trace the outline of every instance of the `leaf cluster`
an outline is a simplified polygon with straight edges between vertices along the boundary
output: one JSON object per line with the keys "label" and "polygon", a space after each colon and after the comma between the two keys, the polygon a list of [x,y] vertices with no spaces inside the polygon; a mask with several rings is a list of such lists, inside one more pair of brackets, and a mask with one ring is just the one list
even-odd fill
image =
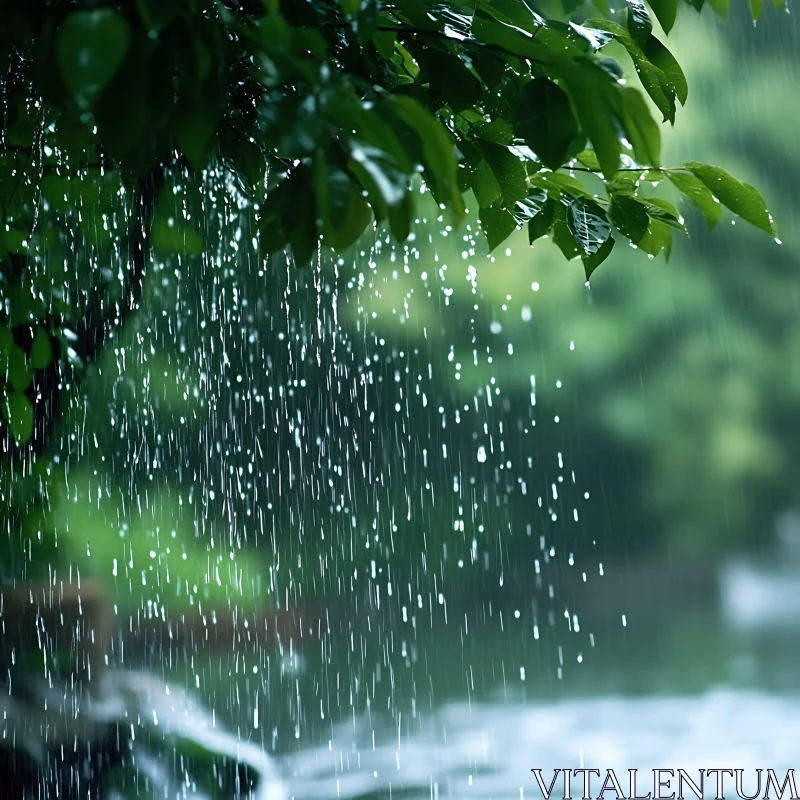
{"label": "leaf cluster", "polygon": [[[644,190],[666,177],[715,225],[722,206],[774,236],[776,229],[759,192],[720,168],[693,162],[672,169],[661,166],[660,128],[652,107],[670,124],[689,93],[680,65],[654,32],[653,13],[664,31],[672,29],[679,0],[627,0],[620,16],[599,0],[593,10],[581,6],[565,19],[545,17],[526,0],[480,0],[472,4],[411,0],[108,0],[0,2],[0,91],[3,96],[0,147],[0,257],[5,265],[30,256],[41,211],[75,204],[74,182],[65,180],[67,170],[80,171],[83,190],[114,172],[129,191],[169,163],[195,174],[222,164],[258,212],[258,242],[263,253],[289,252],[298,266],[310,262],[323,246],[340,252],[381,224],[399,241],[407,240],[414,222],[418,179],[457,225],[466,213],[465,193],[476,198],[481,228],[492,250],[525,225],[531,242],[550,235],[567,258],[581,257],[588,277],[622,240],[652,256],[670,253],[673,230],[686,231],[678,209]],[[26,380],[44,356],[14,345],[11,320],[0,332],[4,418],[18,443],[27,440],[35,429]],[[157,218],[150,231],[153,243],[165,250],[199,252],[203,244],[193,230],[174,230]],[[622,65],[608,54],[615,46],[630,57],[640,86],[624,81]],[[29,315],[33,342],[42,342],[35,315]],[[721,15],[728,10],[722,0],[709,3]]]}

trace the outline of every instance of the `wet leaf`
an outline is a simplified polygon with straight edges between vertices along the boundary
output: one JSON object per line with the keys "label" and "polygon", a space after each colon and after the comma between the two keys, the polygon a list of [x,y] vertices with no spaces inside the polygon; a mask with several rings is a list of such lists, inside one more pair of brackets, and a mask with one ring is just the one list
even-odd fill
{"label": "wet leaf", "polygon": [[672,236],[670,226],[660,220],[651,218],[645,235],[636,242],[636,246],[644,252],[654,257],[663,251],[667,259],[671,250]]}
{"label": "wet leaf", "polygon": [[498,181],[486,159],[482,159],[476,168],[472,178],[472,189],[480,208],[487,208],[502,197],[502,189]]}
{"label": "wet leaf", "polygon": [[660,166],[661,162],[660,153],[661,143],[660,128],[653,118],[640,92],[633,88],[622,88],[620,92],[622,99],[622,118],[624,127],[639,162],[653,166]]}
{"label": "wet leaf", "polygon": [[31,367],[35,370],[41,370],[47,368],[52,361],[53,355],[50,339],[46,331],[42,327],[38,328],[31,347],[30,358]]}
{"label": "wet leaf", "polygon": [[683,166],[696,176],[723,205],[754,226],[773,236],[777,236],[777,229],[769,214],[764,197],[753,187],[740,181],[722,168],[697,162],[689,162]]}
{"label": "wet leaf", "polygon": [[31,383],[32,377],[32,373],[31,368],[25,353],[20,347],[14,345],[8,353],[7,379],[11,386],[19,392],[25,391]]}
{"label": "wet leaf", "polygon": [[647,8],[642,0],[626,0],[627,8],[627,28],[634,40],[642,44],[645,42],[652,32],[652,23]]}
{"label": "wet leaf", "polygon": [[130,35],[127,23],[119,14],[107,8],[71,12],[58,30],[56,41],[56,55],[61,73],[72,94],[80,105],[87,106],[93,102],[109,82],[122,62],[128,47]]}
{"label": "wet leaf", "polygon": [[517,228],[517,222],[512,214],[500,204],[496,204],[480,211],[480,219],[481,229],[486,237],[490,253],[499,245],[503,243]]}
{"label": "wet leaf", "polygon": [[615,245],[615,241],[613,237],[609,237],[595,253],[582,256],[586,278],[589,281],[593,273],[610,255]]}
{"label": "wet leaf", "polygon": [[578,124],[574,117],[567,94],[553,81],[543,78],[537,78],[523,86],[518,101],[515,131],[536,154],[545,166],[555,170],[563,165],[570,145],[578,133]]}
{"label": "wet leaf", "polygon": [[556,202],[552,199],[548,198],[541,210],[528,222],[529,243],[532,244],[538,239],[548,234],[553,227],[556,217]]}
{"label": "wet leaf", "polygon": [[707,221],[710,228],[714,227],[719,221],[722,211],[722,205],[714,197],[712,193],[706,185],[692,173],[672,171],[667,174],[669,179],[701,212]]}
{"label": "wet leaf", "polygon": [[634,197],[623,195],[613,195],[611,202],[610,217],[613,224],[620,232],[632,242],[637,243],[646,233],[649,223],[649,218],[646,207]]}
{"label": "wet leaf", "polygon": [[603,208],[595,202],[587,198],[578,198],[567,207],[566,216],[566,223],[576,243],[585,255],[592,255],[597,253],[610,236],[611,228]]}
{"label": "wet leaf", "polygon": [[29,440],[33,432],[33,408],[29,399],[20,391],[8,393],[3,404],[4,418],[17,444],[22,444]]}
{"label": "wet leaf", "polygon": [[654,12],[665,33],[669,33],[672,29],[676,20],[678,3],[677,0],[650,0],[650,5]]}
{"label": "wet leaf", "polygon": [[582,255],[583,251],[575,240],[568,226],[562,220],[556,220],[553,226],[553,241],[568,261],[573,259],[580,255]]}

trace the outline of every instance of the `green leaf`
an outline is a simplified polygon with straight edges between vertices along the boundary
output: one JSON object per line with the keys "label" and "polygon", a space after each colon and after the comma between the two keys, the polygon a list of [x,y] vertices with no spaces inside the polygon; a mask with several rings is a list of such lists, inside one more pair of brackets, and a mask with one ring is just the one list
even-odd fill
{"label": "green leaf", "polygon": [[773,236],[777,236],[777,229],[767,209],[766,203],[760,193],[753,187],[740,181],[722,168],[697,162],[689,162],[683,165],[701,181],[722,204],[749,223]]}
{"label": "green leaf", "polygon": [[750,5],[752,17],[754,21],[758,21],[761,16],[763,8],[762,0],[750,0]]}
{"label": "green leaf", "polygon": [[569,261],[582,254],[581,248],[579,247],[567,225],[562,220],[556,220],[553,227],[553,241],[563,254],[567,261]]}
{"label": "green leaf", "polygon": [[670,227],[660,220],[651,218],[649,223],[647,232],[635,245],[644,252],[653,257],[664,251],[667,259],[671,249],[672,236]]}
{"label": "green leaf", "polygon": [[96,99],[114,75],[124,58],[128,47],[130,35],[128,25],[120,15],[107,7],[90,11],[74,11],[67,16],[56,35],[56,59],[63,78],[79,105],[87,107]]}
{"label": "green leaf", "polygon": [[612,224],[625,236],[635,244],[646,234],[649,223],[649,217],[645,206],[635,198],[625,195],[613,195],[611,202],[610,216]]}
{"label": "green leaf", "polygon": [[372,219],[371,211],[366,201],[345,172],[335,167],[325,169],[323,165],[317,172],[318,178],[316,186],[318,215],[321,221],[320,231],[324,245],[337,250],[345,249],[354,243],[363,233],[366,227]]}
{"label": "green leaf", "polygon": [[644,57],[659,69],[666,78],[680,103],[685,106],[688,95],[688,84],[684,73],[679,64],[667,47],[655,37],[651,36],[644,45],[643,50]]}
{"label": "green leaf", "polygon": [[445,127],[426,109],[414,98],[397,95],[389,95],[385,101],[384,108],[415,132],[421,144],[426,180],[432,190],[437,202],[446,204],[456,224],[460,223],[465,213],[463,198],[459,189],[456,171],[457,167],[454,144]]}
{"label": "green leaf", "polygon": [[610,236],[611,228],[603,208],[595,202],[587,198],[577,198],[566,208],[566,223],[575,241],[584,255],[593,255],[597,253]]}
{"label": "green leaf", "polygon": [[13,334],[7,327],[0,325],[0,378],[6,379],[9,371],[9,361],[10,355],[15,346]]}
{"label": "green leaf", "polygon": [[646,208],[648,215],[652,218],[658,219],[668,225],[685,233],[686,230],[678,210],[670,203],[662,198],[654,197],[640,200]]}
{"label": "green leaf", "polygon": [[722,211],[722,205],[714,197],[712,193],[702,181],[690,172],[668,172],[668,179],[700,210],[712,230],[719,221]]}
{"label": "green leaf", "polygon": [[653,118],[645,101],[639,91],[631,87],[620,87],[620,94],[622,99],[621,108],[621,115],[625,131],[632,146],[638,162],[655,166],[661,166],[660,154],[661,140],[659,126]]}
{"label": "green leaf", "polygon": [[219,108],[213,100],[203,99],[193,103],[182,115],[176,126],[177,144],[194,169],[199,170],[206,166],[219,119]]}
{"label": "green leaf", "polygon": [[675,96],[679,96],[685,102],[687,90],[686,80],[681,69],[667,48],[651,35],[643,39],[636,39],[629,31],[611,20],[599,19],[589,21],[588,25],[595,29],[611,33],[628,51],[643,87],[666,119],[674,123],[675,113]]}
{"label": "green leaf", "polygon": [[594,152],[590,150],[585,150],[577,154],[576,159],[586,168],[596,172],[600,172],[600,165]]}
{"label": "green leaf", "polygon": [[7,379],[11,386],[19,392],[24,392],[30,384],[32,379],[32,372],[25,353],[20,347],[14,345],[8,354]]}
{"label": "green leaf", "polygon": [[379,148],[369,144],[352,139],[349,143],[350,149],[350,156],[353,161],[362,166],[387,206],[391,207],[401,205],[408,189],[409,177],[401,168],[392,156]]}
{"label": "green leaf", "polygon": [[403,200],[399,206],[395,207],[389,207],[388,212],[389,223],[391,232],[396,241],[404,243],[410,234],[411,227],[414,211],[414,200],[411,192],[407,192]]}
{"label": "green leaf", "polygon": [[499,245],[503,243],[517,228],[517,223],[513,215],[500,204],[496,204],[480,211],[480,225],[488,243],[490,253]]}
{"label": "green leaf", "polygon": [[476,168],[472,178],[472,189],[480,208],[487,208],[502,197],[502,189],[494,173],[486,160],[482,159]]}
{"label": "green leaf", "polygon": [[547,193],[541,190],[530,194],[525,198],[517,202],[511,210],[511,212],[518,225],[523,225],[535,216],[540,213],[548,198]]}
{"label": "green leaf", "polygon": [[483,93],[480,81],[465,65],[460,57],[437,48],[424,46],[411,49],[412,54],[424,70],[418,79],[422,83],[427,82],[433,95],[449,106],[456,113],[480,103]]}
{"label": "green leaf", "polygon": [[593,273],[609,256],[614,248],[615,242],[614,237],[609,237],[595,253],[581,256],[583,262],[587,283]]}
{"label": "green leaf", "polygon": [[586,189],[578,180],[571,176],[560,172],[540,172],[530,178],[531,185],[540,188],[545,189],[550,197],[558,198],[565,193],[570,201],[575,196],[590,196]]}
{"label": "green leaf", "polygon": [[4,417],[9,428],[17,443],[22,444],[30,438],[33,432],[33,407],[29,399],[20,391],[8,393],[3,404]]}
{"label": "green leaf", "polygon": [[646,42],[652,31],[652,23],[647,9],[642,0],[626,0],[627,8],[627,28],[634,40],[642,44]]}
{"label": "green leaf", "polygon": [[677,0],[650,0],[650,5],[654,12],[665,33],[669,33],[673,27],[676,19],[678,3]]}
{"label": "green leaf", "polygon": [[42,327],[38,328],[31,347],[30,357],[31,367],[35,370],[41,370],[47,368],[52,361],[53,355],[50,339],[46,331]]}
{"label": "green leaf", "polygon": [[563,165],[571,143],[578,133],[578,124],[574,117],[568,96],[557,84],[547,78],[536,78],[523,86],[518,99],[515,132],[536,154],[541,161],[549,168],[555,170]]}
{"label": "green leaf", "polygon": [[549,197],[541,210],[528,222],[529,242],[531,245],[538,239],[548,234],[552,228],[555,221],[556,211],[556,201]]}
{"label": "green leaf", "polygon": [[582,129],[591,142],[605,177],[610,179],[618,169],[622,148],[615,125],[617,117],[615,109],[618,85],[610,76],[593,62],[586,62],[580,66],[571,60],[559,60],[559,66],[563,75]]}
{"label": "green leaf", "polygon": [[485,159],[500,187],[504,204],[507,209],[511,209],[517,201],[523,199],[528,193],[527,173],[521,160],[506,147],[486,142],[481,142],[480,147]]}

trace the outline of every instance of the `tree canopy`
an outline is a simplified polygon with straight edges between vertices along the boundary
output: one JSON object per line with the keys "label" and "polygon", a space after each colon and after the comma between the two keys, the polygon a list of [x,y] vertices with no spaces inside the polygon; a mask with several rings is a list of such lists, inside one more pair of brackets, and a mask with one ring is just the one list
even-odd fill
{"label": "tree canopy", "polygon": [[[199,175],[212,167],[234,182],[258,213],[257,247],[264,255],[287,251],[298,267],[316,258],[320,247],[344,251],[368,230],[385,224],[398,242],[410,237],[421,182],[456,227],[464,217],[467,191],[478,202],[480,227],[492,251],[523,225],[531,242],[549,235],[567,258],[582,258],[587,278],[622,240],[653,257],[670,252],[673,231],[685,232],[683,216],[670,202],[640,193],[641,188],[668,179],[715,226],[724,207],[774,237],[777,231],[760,192],[719,167],[692,161],[675,167],[661,164],[660,123],[673,121],[689,90],[680,66],[654,30],[671,31],[679,0],[628,0],[622,9],[605,2],[546,10],[523,0],[483,0],[471,5],[423,0],[312,0],[151,0],[64,2],[0,2],[0,90],[3,96],[0,142],[0,252],[4,303],[0,340],[4,420],[12,440],[45,449],[58,406],[44,384],[63,381],[62,356],[86,365],[138,304],[151,243],[172,242],[176,251],[190,252],[200,246],[194,231],[153,215],[170,172]],[[79,263],[85,238],[43,218],[79,206],[116,239],[105,246],[128,249],[130,266],[126,275],[109,275],[95,252]],[[42,261],[64,264],[60,279],[47,274],[48,292],[31,279]],[[628,82],[619,59],[629,59],[641,88]],[[118,217],[108,209],[121,199],[127,211]],[[728,13],[725,0],[712,0],[714,12]],[[594,185],[576,179],[576,172],[592,178]],[[751,1],[754,19],[762,3]]]}

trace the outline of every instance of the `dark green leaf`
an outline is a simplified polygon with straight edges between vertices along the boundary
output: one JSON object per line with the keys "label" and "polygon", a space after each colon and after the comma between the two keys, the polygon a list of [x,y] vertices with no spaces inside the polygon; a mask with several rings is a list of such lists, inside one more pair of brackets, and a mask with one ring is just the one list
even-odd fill
{"label": "dark green leaf", "polygon": [[3,404],[4,416],[8,426],[17,443],[22,444],[30,438],[33,432],[33,408],[31,403],[25,395],[18,391],[7,394]]}
{"label": "dark green leaf", "polygon": [[515,131],[536,154],[545,166],[555,170],[563,165],[570,145],[578,132],[578,125],[573,115],[568,96],[557,84],[545,78],[536,78],[525,85],[520,94],[518,101]]}
{"label": "dark green leaf", "polygon": [[680,103],[685,105],[688,95],[688,84],[682,69],[670,51],[656,38],[651,36],[644,45],[643,50],[644,57],[659,69],[668,81]]}
{"label": "dark green leaf", "polygon": [[494,173],[486,160],[482,159],[476,168],[472,178],[472,189],[480,208],[487,208],[493,204],[502,197],[502,189]]}
{"label": "dark green leaf", "polygon": [[517,223],[512,214],[499,203],[488,208],[482,208],[480,214],[481,229],[489,245],[490,254],[498,245],[503,243],[517,228]]}
{"label": "dark green leaf", "polygon": [[552,227],[555,221],[556,203],[553,199],[548,198],[540,212],[533,217],[528,223],[529,243],[532,244],[538,239],[548,234]]}
{"label": "dark green leaf", "polygon": [[614,248],[615,242],[614,237],[609,237],[595,253],[582,256],[587,283],[593,273],[609,256]]}
{"label": "dark green leaf", "polygon": [[678,4],[677,0],[650,0],[650,5],[654,12],[665,33],[669,33],[674,25],[677,14],[677,8]]}
{"label": "dark green leaf", "polygon": [[383,150],[367,143],[350,140],[350,155],[353,160],[362,166],[373,182],[387,206],[397,206],[403,201],[408,187],[409,177],[400,167],[392,156]]}
{"label": "dark green leaf", "polygon": [[31,367],[35,370],[42,370],[49,366],[52,360],[53,354],[50,339],[46,331],[42,328],[38,328],[31,347],[30,357]]}
{"label": "dark green leaf", "polygon": [[0,378],[6,381],[9,369],[9,358],[12,351],[15,346],[13,335],[11,331],[0,323]]}
{"label": "dark green leaf", "polygon": [[7,380],[18,392],[22,392],[26,390],[30,384],[32,379],[32,372],[24,351],[19,346],[13,346],[8,354],[8,368]]}
{"label": "dark green leaf", "polygon": [[332,167],[325,172],[324,168],[319,172],[320,177],[317,183],[317,208],[321,223],[321,231],[323,244],[334,249],[343,250],[353,244],[362,234],[372,218],[368,204],[346,173],[339,169]]}
{"label": "dark green leaf", "polygon": [[740,181],[720,167],[694,162],[689,162],[683,166],[689,170],[703,183],[720,202],[736,214],[756,227],[774,236],[778,235],[776,227],[770,216],[764,199],[759,192],[747,184]]}
{"label": "dark green leaf", "polygon": [[661,198],[652,197],[640,200],[647,210],[648,215],[652,218],[657,219],[674,228],[686,233],[686,230],[678,211],[671,203]]}
{"label": "dark green leaf", "polygon": [[603,208],[595,202],[587,198],[577,198],[566,208],[566,223],[575,241],[584,255],[593,255],[598,251],[610,236],[611,228]]}
{"label": "dark green leaf", "polygon": [[190,163],[195,169],[200,170],[206,166],[219,119],[219,107],[211,100],[206,98],[193,104],[181,117],[176,127],[178,145]]}
{"label": "dark green leaf", "polygon": [[420,47],[411,51],[419,64],[424,68],[418,80],[429,84],[432,94],[448,105],[456,112],[473,107],[481,101],[483,90],[479,80],[466,66],[459,56],[431,47]]}
{"label": "dark green leaf", "polygon": [[644,39],[636,39],[629,31],[610,19],[589,20],[589,24],[595,29],[609,32],[623,45],[630,55],[643,87],[666,119],[674,123],[675,113],[675,96],[681,96],[685,102],[686,92],[686,82],[682,72],[669,51],[653,36],[649,35]]}
{"label": "dark green leaf", "polygon": [[438,202],[446,203],[457,225],[463,218],[465,209],[456,174],[457,165],[453,141],[444,126],[426,109],[417,101],[409,97],[392,95],[387,98],[384,107],[411,129],[418,136],[422,151],[426,180]]}
{"label": "dark green leaf", "polygon": [[559,60],[559,66],[564,77],[582,129],[591,142],[605,177],[610,179],[618,169],[622,147],[615,125],[618,84],[606,73],[592,62],[588,62],[579,66],[571,60]]}
{"label": "dark green leaf", "polygon": [[502,193],[503,202],[507,209],[511,209],[517,201],[525,197],[528,192],[527,176],[523,162],[506,147],[486,142],[481,142],[480,147],[486,161],[497,181]]}
{"label": "dark green leaf", "polygon": [[647,9],[642,0],[626,0],[627,8],[627,28],[634,40],[641,44],[646,42],[652,31],[652,23]]}
{"label": "dark green leaf", "polygon": [[130,36],[128,25],[120,15],[107,7],[93,10],[74,11],[69,14],[59,29],[56,38],[56,56],[59,68],[66,84],[79,104],[83,106],[89,106],[109,82],[124,59]]}
{"label": "dark green leaf", "polygon": [[715,227],[721,216],[722,206],[714,197],[712,193],[701,180],[691,173],[687,172],[673,172],[668,173],[669,179],[701,212],[707,221],[710,228]]}
{"label": "dark green leaf", "polygon": [[613,195],[611,203],[610,217],[613,224],[620,232],[632,242],[637,243],[646,233],[649,223],[649,217],[645,206],[633,197],[625,195]]}
{"label": "dark green leaf", "polygon": [[391,232],[396,241],[401,242],[405,241],[408,237],[410,233],[414,210],[414,204],[411,192],[407,192],[403,200],[399,206],[389,208],[388,213],[389,223]]}
{"label": "dark green leaf", "polygon": [[496,204],[480,211],[480,222],[481,228],[487,240],[490,254],[498,245],[503,243],[517,228],[517,223],[513,215],[500,204]]}
{"label": "dark green leaf", "polygon": [[582,254],[583,252],[576,242],[571,232],[565,223],[560,220],[556,220],[553,227],[553,241],[568,261]]}

